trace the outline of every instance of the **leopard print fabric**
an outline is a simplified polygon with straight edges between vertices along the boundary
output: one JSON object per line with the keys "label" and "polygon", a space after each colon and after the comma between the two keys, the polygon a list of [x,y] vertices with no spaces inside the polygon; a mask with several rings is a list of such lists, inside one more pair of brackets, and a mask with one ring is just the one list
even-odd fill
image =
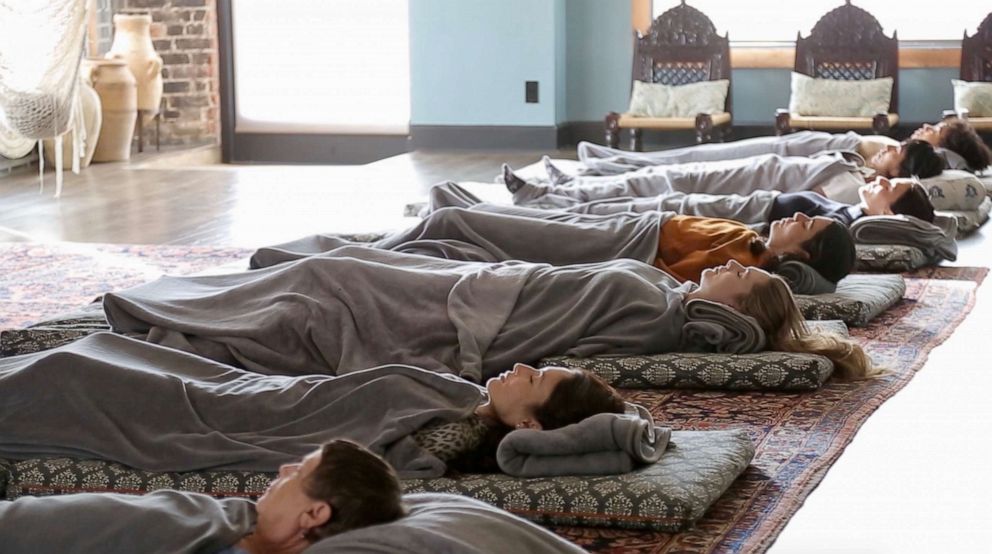
{"label": "leopard print fabric", "polygon": [[471,451],[480,445],[488,429],[485,423],[478,417],[473,415],[465,419],[451,422],[441,422],[429,425],[417,431],[414,435],[414,439],[421,447],[445,462],[449,462],[461,454]]}

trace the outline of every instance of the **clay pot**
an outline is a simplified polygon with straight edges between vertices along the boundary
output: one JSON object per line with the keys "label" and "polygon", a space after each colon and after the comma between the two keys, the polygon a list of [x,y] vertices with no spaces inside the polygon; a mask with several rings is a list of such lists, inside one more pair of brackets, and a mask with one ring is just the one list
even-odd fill
{"label": "clay pot", "polygon": [[146,14],[114,14],[113,19],[115,31],[112,46],[105,56],[109,59],[121,59],[126,61],[137,83],[137,108],[143,111],[146,121],[158,113],[163,92],[162,67],[162,58],[155,52],[150,33],[151,16]]}
{"label": "clay pot", "polygon": [[88,60],[91,80],[100,100],[102,115],[102,126],[92,160],[99,162],[129,160],[131,147],[137,113],[137,88],[135,79],[124,60]]}
{"label": "clay pot", "polygon": [[[102,127],[102,110],[100,97],[94,89],[82,77],[79,84],[79,91],[81,102],[83,121],[86,133],[83,156],[80,157],[80,168],[85,168],[91,163]],[[67,168],[71,167],[73,152],[73,135],[71,130],[57,139],[45,139],[44,144],[44,152],[47,163],[54,166],[55,146],[55,140],[63,140],[63,166]]]}

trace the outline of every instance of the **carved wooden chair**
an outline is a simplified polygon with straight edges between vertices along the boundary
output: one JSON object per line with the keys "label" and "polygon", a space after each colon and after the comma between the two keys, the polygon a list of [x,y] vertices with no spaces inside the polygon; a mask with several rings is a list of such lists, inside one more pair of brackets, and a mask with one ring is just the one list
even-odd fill
{"label": "carved wooden chair", "polygon": [[[960,79],[966,81],[987,81],[992,82],[992,12],[981,22],[974,36],[969,37],[965,31],[961,47]],[[992,117],[969,117],[968,112],[957,113],[953,110],[944,111],[944,118],[955,116],[965,119],[977,130],[984,132],[992,132]]]}
{"label": "carved wooden chair", "polygon": [[[652,24],[646,36],[635,30],[632,80],[669,85],[682,85],[704,81],[730,79],[729,39],[718,35],[711,20],[701,12],[687,5],[684,0],[679,5],[662,13]],[[695,130],[697,141],[701,143],[717,138],[721,141],[729,132],[732,120],[729,88],[724,111],[716,114],[698,114],[694,117],[675,117],[665,118],[641,117],[611,112],[605,117],[606,143],[614,148],[618,147],[621,129],[630,129],[631,149],[637,151],[642,150],[642,130]]]}
{"label": "carved wooden chair", "polygon": [[877,19],[866,11],[851,4],[850,0],[846,0],[845,4],[828,12],[815,25],[806,39],[797,33],[794,71],[816,78],[847,80],[864,80],[892,77],[893,83],[888,112],[866,117],[803,116],[784,109],[777,110],[775,121],[776,133],[780,135],[799,129],[834,130],[870,130],[877,134],[886,134],[900,120],[897,113],[898,75],[898,41],[895,31],[891,38],[885,36]]}

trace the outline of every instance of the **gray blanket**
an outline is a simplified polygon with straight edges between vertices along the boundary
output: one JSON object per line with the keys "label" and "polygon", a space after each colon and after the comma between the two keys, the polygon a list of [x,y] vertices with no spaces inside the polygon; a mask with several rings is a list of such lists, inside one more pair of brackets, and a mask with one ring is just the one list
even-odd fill
{"label": "gray blanket", "polygon": [[764,331],[753,317],[742,314],[721,304],[702,299],[693,299],[686,303],[686,312],[687,322],[683,329],[683,341],[682,350],[692,352],[711,352],[737,354],[757,353],[766,347],[767,341]]}
{"label": "gray blanket", "polygon": [[[491,210],[483,206],[476,210],[457,208],[442,209],[430,214],[417,225],[366,245],[374,248],[427,255],[431,244],[442,240],[445,247],[435,247],[438,256],[452,259],[498,261],[516,260],[563,265],[599,262],[622,258],[628,258],[650,263],[656,258],[661,227],[674,214],[656,212],[610,216],[590,215],[511,207],[495,207]],[[252,256],[251,267],[259,268],[323,252],[350,243],[330,236],[316,235],[281,245],[261,249]],[[455,253],[454,244],[471,245],[462,256]]]}
{"label": "gray blanket", "polygon": [[674,351],[680,343],[684,315],[681,299],[694,285],[681,285],[657,268],[631,260],[557,267],[519,262],[467,263],[354,246],[286,264],[237,274],[196,277],[168,277],[105,297],[105,311],[115,330],[143,335],[149,340],[198,353],[220,361],[237,363],[256,372],[275,374],[336,374],[399,361],[434,371],[452,372],[475,382],[496,375],[519,362],[532,363],[551,355],[639,354]]}
{"label": "gray blanket", "polygon": [[224,469],[270,472],[305,455],[333,438],[349,438],[382,455],[405,477],[442,476],[446,465],[419,447],[411,435],[430,421],[451,421],[467,417],[483,399],[482,388],[452,376],[442,375],[407,366],[393,365],[352,373],[341,377],[311,376],[297,377],[267,376],[244,371],[181,352],[103,332],[53,350],[0,360],[0,458],[19,459],[52,456],[106,459],[144,470],[161,472]]}
{"label": "gray blanket", "polygon": [[812,158],[784,157],[774,154],[717,162],[708,162],[649,167],[621,175],[597,177],[579,177],[563,185],[526,184],[513,194],[513,204],[548,209],[561,209],[598,200],[622,197],[655,197],[675,192],[721,195],[748,193],[757,190],[776,190],[782,192],[806,191],[827,183],[830,179],[848,172],[858,172],[857,165],[847,161],[839,153]]}
{"label": "gray blanket", "polygon": [[[674,192],[654,197],[635,198],[631,197],[609,198],[570,206],[562,210],[574,213],[606,215],[652,212],[672,212],[683,215],[730,219],[744,223],[759,231],[766,227],[775,197],[781,192],[775,191],[756,191],[747,195],[717,195]],[[462,208],[506,214],[530,214],[529,210],[521,212],[519,207],[484,202],[463,187],[451,181],[435,185],[429,190],[428,213],[447,207]]]}
{"label": "gray blanket", "polygon": [[553,430],[524,429],[512,431],[501,441],[497,450],[497,460],[502,471],[510,475],[521,477],[537,477],[567,475],[608,475],[631,472],[635,466],[657,462],[666,450],[671,436],[671,428],[656,427],[650,413],[642,406],[628,404],[628,414],[597,414],[577,423]]}
{"label": "gray blanket", "polygon": [[872,216],[859,218],[851,225],[851,231],[856,241],[861,244],[896,244],[919,248],[930,260],[955,260],[957,256],[956,229],[956,220],[949,218],[940,218],[936,221],[946,224],[946,229],[911,216],[899,215],[887,215],[885,216]]}
{"label": "gray blanket", "polygon": [[584,550],[547,530],[488,504],[462,496],[432,493],[406,494],[404,500],[409,510],[407,516],[391,523],[363,528],[324,539],[306,550],[306,554],[582,554]]}
{"label": "gray blanket", "polygon": [[782,156],[811,156],[824,151],[856,151],[861,142],[861,136],[853,132],[839,134],[811,131],[802,131],[782,136],[759,137],[723,143],[713,143],[653,152],[632,152],[581,141],[577,148],[578,157],[589,175],[613,175],[656,165],[665,165],[738,159],[766,154],[776,154]]}
{"label": "gray blanket", "polygon": [[13,502],[0,502],[0,549],[5,554],[65,554],[69,553],[212,554],[236,543],[251,531],[256,518],[254,503],[244,499],[218,499],[195,493],[164,490],[141,496],[114,494],[80,494],[46,497],[23,497]]}
{"label": "gray blanket", "polygon": [[812,267],[804,263],[796,261],[788,261],[776,267],[776,272],[787,281],[792,291],[797,294],[814,295],[819,294],[832,293],[836,291],[836,284],[828,280]]}

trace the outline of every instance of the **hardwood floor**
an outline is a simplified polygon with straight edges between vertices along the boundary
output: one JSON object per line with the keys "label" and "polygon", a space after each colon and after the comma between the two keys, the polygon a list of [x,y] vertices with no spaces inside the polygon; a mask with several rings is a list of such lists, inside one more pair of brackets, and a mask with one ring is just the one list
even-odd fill
{"label": "hardwood floor", "polygon": [[299,166],[223,165],[201,162],[184,153],[149,155],[124,163],[94,164],[77,175],[66,172],[62,198],[53,198],[54,175],[47,172],[44,192],[39,193],[37,170],[25,170],[0,180],[0,240],[66,241],[159,244],[204,244],[254,247],[324,231],[351,232],[400,227],[410,224],[402,215],[405,204],[423,199],[430,184],[447,179],[492,182],[503,161],[517,167],[536,162],[545,151],[433,151],[404,154],[363,166]]}

